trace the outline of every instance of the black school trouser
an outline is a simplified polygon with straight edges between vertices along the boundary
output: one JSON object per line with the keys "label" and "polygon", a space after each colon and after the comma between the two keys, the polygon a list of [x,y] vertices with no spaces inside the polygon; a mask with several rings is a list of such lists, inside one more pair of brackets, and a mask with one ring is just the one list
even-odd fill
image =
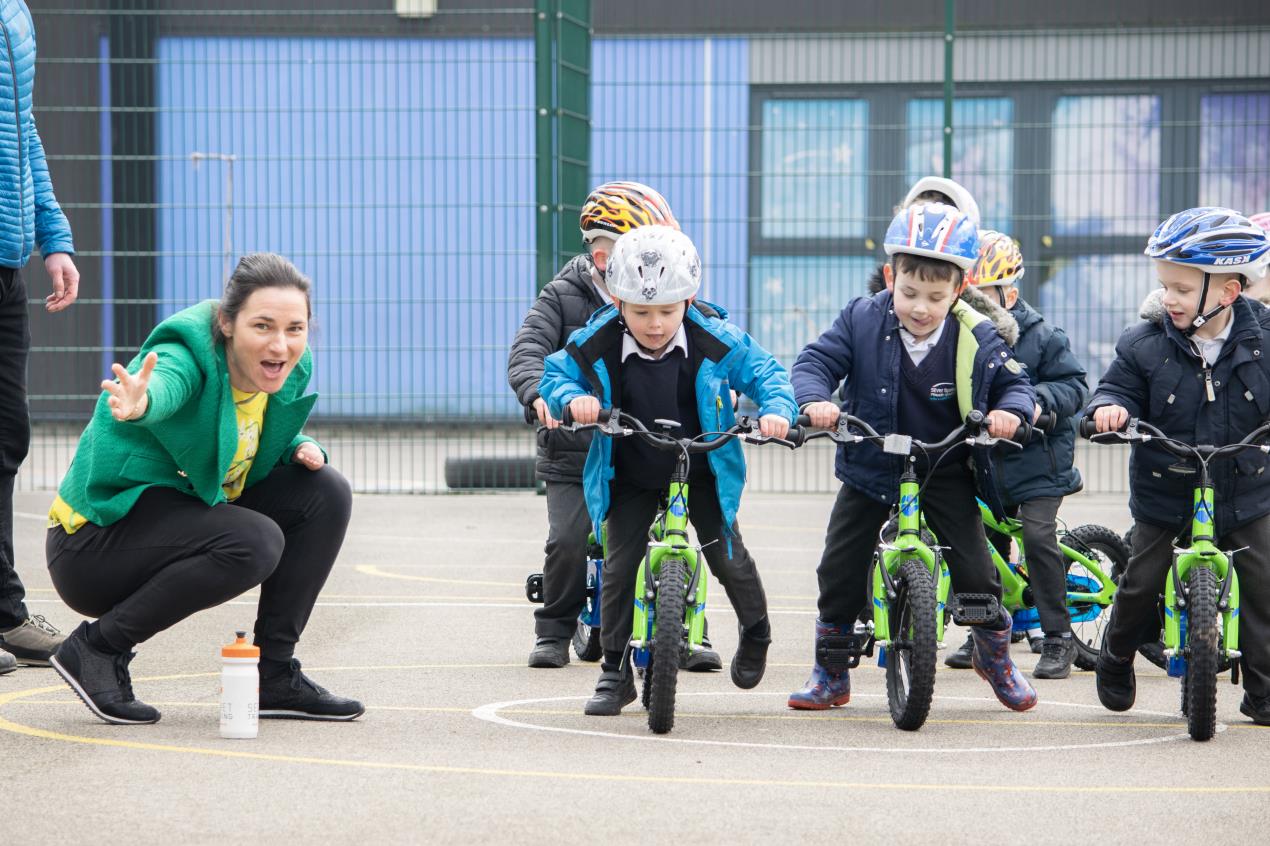
{"label": "black school trouser", "polygon": [[46,547],[51,580],[65,604],[85,616],[98,617],[101,636],[114,648],[123,652],[195,613],[223,603],[260,584],[261,589],[254,634],[264,660],[289,662],[342,544],[351,513],[351,490],[345,478],[329,465],[313,472],[297,464],[277,467],[265,479],[246,489],[236,501],[209,507],[197,498],[167,487],[148,488],[124,518],[106,527],[87,524],[69,536],[60,526],[49,529]]}
{"label": "black school trouser", "polygon": [[[891,507],[843,483],[832,509],[826,532],[825,546],[817,572],[819,587],[819,617],[827,624],[851,626],[866,605],[871,591],[868,579],[874,551],[879,541],[879,533],[891,513]],[[954,591],[960,593],[981,593],[1001,597],[1000,579],[989,553],[976,499],[974,480],[968,468],[961,466],[939,470],[923,488],[921,506],[928,524],[944,547]]]}
{"label": "black school trouser", "polygon": [[[1061,636],[1071,632],[1070,616],[1066,603],[1066,583],[1067,561],[1058,544],[1057,533],[1057,513],[1063,497],[1038,497],[1006,509],[1009,516],[1019,520],[1023,527],[1023,543],[1029,580],[1041,627],[1046,636]],[[1006,535],[990,532],[990,540],[1005,560],[1010,561],[1012,539]]]}
{"label": "black school trouser", "polygon": [[[1119,581],[1105,638],[1106,647],[1114,656],[1129,657],[1143,644],[1156,642],[1160,638],[1162,624],[1159,601],[1173,557],[1173,543],[1178,531],[1135,520],[1132,531],[1132,553],[1125,572]],[[1221,549],[1246,549],[1233,555],[1240,588],[1239,647],[1243,656],[1243,688],[1252,696],[1262,698],[1270,695],[1270,514],[1222,535],[1215,544]]]}
{"label": "black school trouser", "polygon": [[572,637],[586,598],[587,549],[591,523],[586,504],[584,487],[580,482],[546,481],[547,510],[549,527],[543,572],[543,606],[535,610],[535,634],[541,638],[567,639]]}
{"label": "black school trouser", "polygon": [[0,631],[11,630],[26,620],[29,613],[24,601],[25,591],[16,571],[13,544],[13,496],[15,476],[29,449],[30,435],[26,381],[30,339],[27,294],[21,273],[15,268],[0,267]]}
{"label": "black school trouser", "polygon": [[[615,483],[612,487],[607,524],[607,557],[604,564],[601,607],[601,638],[606,664],[624,650],[632,631],[636,573],[649,543],[648,532],[665,489],[649,490]],[[732,525],[733,535],[725,537],[723,519],[714,480],[691,481],[689,488],[689,520],[694,529],[710,571],[721,584],[743,627],[750,627],[767,616],[766,596],[755,562],[744,545],[737,522]]]}

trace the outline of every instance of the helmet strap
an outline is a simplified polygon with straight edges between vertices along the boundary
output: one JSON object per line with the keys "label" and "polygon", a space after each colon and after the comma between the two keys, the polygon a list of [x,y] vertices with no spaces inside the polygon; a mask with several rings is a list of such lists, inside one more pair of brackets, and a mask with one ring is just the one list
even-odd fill
{"label": "helmet strap", "polygon": [[996,285],[998,286],[994,286],[999,302],[1002,308],[1008,310],[1007,301],[1004,286]]}
{"label": "helmet strap", "polygon": [[1204,271],[1203,280],[1196,317],[1192,324],[1184,333],[1186,337],[1190,338],[1204,325],[1222,312],[1227,306],[1220,303],[1206,313],[1199,313],[1198,309],[1202,309],[1210,287],[1210,272]]}

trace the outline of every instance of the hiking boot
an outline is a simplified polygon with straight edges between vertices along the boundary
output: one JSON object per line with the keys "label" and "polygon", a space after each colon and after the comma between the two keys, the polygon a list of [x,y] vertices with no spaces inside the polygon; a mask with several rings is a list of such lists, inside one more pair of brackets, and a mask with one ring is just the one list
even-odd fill
{"label": "hiking boot", "polygon": [[50,660],[50,664],[92,712],[107,723],[124,725],[129,724],[149,724],[157,722],[161,715],[158,710],[134,698],[128,666],[135,653],[129,652],[108,653],[96,650],[87,640],[88,623],[83,622],[64,641]]}
{"label": "hiking boot", "polygon": [[1043,640],[1041,657],[1033,671],[1033,678],[1040,679],[1063,679],[1069,677],[1076,652],[1076,648],[1073,638],[1069,635],[1063,636],[1046,636]]}
{"label": "hiking boot", "polygon": [[529,656],[528,663],[529,668],[562,668],[569,663],[569,641],[565,639],[558,639],[543,637],[538,637],[536,643]]}
{"label": "hiking boot", "polygon": [[1122,659],[1111,655],[1104,643],[1095,665],[1096,687],[1099,700],[1104,707],[1112,711],[1127,711],[1133,706],[1136,696],[1136,681],[1133,666],[1133,658]]}
{"label": "hiking boot", "polygon": [[1246,692],[1240,704],[1240,712],[1248,717],[1256,724],[1260,726],[1270,726],[1270,697],[1257,698]]}
{"label": "hiking boot", "polygon": [[771,642],[770,629],[766,617],[755,628],[762,627],[759,631],[751,633],[738,624],[739,634],[738,646],[730,665],[730,673],[733,683],[740,689],[751,689],[757,686],[763,677],[765,670],[767,653]]}
{"label": "hiking boot", "polygon": [[17,662],[15,658],[6,652],[0,651],[0,676],[14,671],[17,667]]}
{"label": "hiking boot", "polygon": [[58,629],[53,626],[41,615],[34,615],[16,627],[0,633],[0,649],[13,655],[19,663],[31,666],[49,666],[51,657],[58,649],[66,638]]}
{"label": "hiking boot", "polygon": [[259,694],[259,718],[303,719],[335,721],[349,721],[360,717],[365,711],[363,704],[355,700],[333,695],[302,673],[300,662],[293,658],[284,672],[260,679]]}
{"label": "hiking boot", "polygon": [[712,648],[707,632],[703,632],[701,649],[681,654],[680,667],[690,672],[707,672],[721,670],[722,666],[721,656]]}
{"label": "hiking boot", "polygon": [[967,635],[965,642],[956,650],[948,655],[944,660],[944,664],[950,668],[961,669],[972,669],[972,656],[974,649],[973,636]]}
{"label": "hiking boot", "polygon": [[603,670],[599,678],[594,695],[585,704],[584,713],[589,716],[616,716],[620,714],[623,707],[637,699],[637,694],[633,676],[629,671],[613,670]]}
{"label": "hiking boot", "polygon": [[819,659],[820,650],[817,648],[822,637],[841,637],[851,632],[852,626],[830,624],[817,619],[815,623],[816,643],[814,650],[815,659],[810,677],[802,689],[791,694],[786,704],[790,708],[800,710],[824,710],[849,703],[850,698],[850,678],[848,669],[828,669],[822,665]]}
{"label": "hiking boot", "polygon": [[[1027,711],[1037,703],[1036,692],[1012,660],[1009,653],[1011,638],[1010,630],[993,631],[980,626],[971,627],[971,634],[976,646],[972,654],[972,664],[975,671],[989,683],[999,701],[1008,708],[1017,711]],[[1003,619],[1008,626],[1008,614],[1003,613]]]}

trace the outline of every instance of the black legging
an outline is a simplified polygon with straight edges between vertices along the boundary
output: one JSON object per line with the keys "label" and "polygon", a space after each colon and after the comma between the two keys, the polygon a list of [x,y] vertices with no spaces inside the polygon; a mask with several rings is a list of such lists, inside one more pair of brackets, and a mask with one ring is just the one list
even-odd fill
{"label": "black legging", "polygon": [[265,479],[245,490],[238,500],[209,508],[200,500],[170,488],[148,488],[124,518],[106,528],[89,523],[70,536],[58,526],[49,530],[46,547],[51,579],[62,600],[76,612],[99,619],[99,634],[114,648],[123,652],[195,613],[221,604],[260,584],[261,590],[254,632],[263,660],[288,662],[342,544],[351,513],[351,492],[347,480],[329,465],[315,472],[295,464],[275,468]]}

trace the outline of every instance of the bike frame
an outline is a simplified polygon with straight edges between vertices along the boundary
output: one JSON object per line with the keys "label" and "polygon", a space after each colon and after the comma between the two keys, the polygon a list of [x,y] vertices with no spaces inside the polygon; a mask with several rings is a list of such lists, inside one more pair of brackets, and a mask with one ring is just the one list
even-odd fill
{"label": "bike frame", "polygon": [[901,634],[891,629],[889,615],[890,603],[896,598],[895,579],[901,566],[905,561],[916,558],[926,566],[936,583],[936,640],[943,643],[945,624],[945,610],[951,583],[947,565],[942,556],[922,540],[921,531],[924,521],[920,508],[920,483],[910,463],[901,477],[896,536],[892,543],[882,544],[881,560],[876,562],[872,575],[872,596],[874,635],[878,646],[886,647]]}
{"label": "bike frame", "polygon": [[1174,560],[1165,584],[1165,599],[1164,640],[1170,676],[1181,677],[1185,672],[1184,648],[1187,642],[1187,612],[1181,589],[1195,567],[1205,567],[1213,571],[1222,586],[1223,601],[1219,597],[1219,608],[1221,612],[1222,651],[1226,658],[1238,652],[1239,587],[1237,574],[1230,565],[1230,559],[1214,543],[1214,493],[1206,464],[1201,461],[1201,480],[1194,492],[1190,547],[1174,549]]}
{"label": "bike frame", "polygon": [[688,639],[690,651],[700,650],[704,634],[704,615],[708,580],[700,576],[701,550],[688,542],[688,483],[679,479],[687,476],[687,468],[677,466],[668,490],[666,506],[656,515],[650,531],[650,541],[644,558],[637,571],[633,624],[630,644],[635,667],[647,668],[650,647],[658,624],[655,614],[655,601],[662,565],[670,556],[682,560],[689,578],[686,589],[693,591],[690,600],[686,605],[685,620],[688,626]]}

